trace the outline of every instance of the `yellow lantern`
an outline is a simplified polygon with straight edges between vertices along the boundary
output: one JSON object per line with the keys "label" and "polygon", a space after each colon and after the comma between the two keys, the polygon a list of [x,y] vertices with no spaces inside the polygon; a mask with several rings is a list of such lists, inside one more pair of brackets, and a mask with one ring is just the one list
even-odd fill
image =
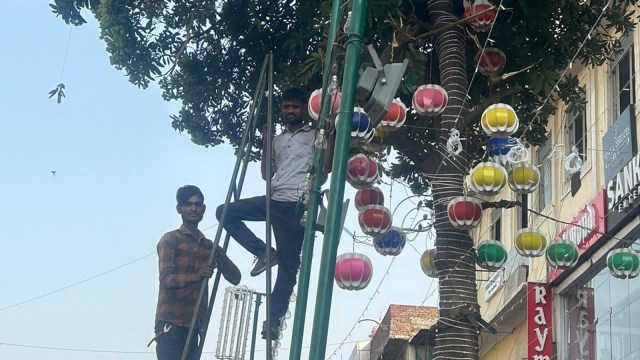
{"label": "yellow lantern", "polygon": [[548,242],[546,238],[542,232],[533,228],[523,228],[516,233],[515,242],[516,251],[522,256],[527,257],[538,257],[543,255]]}
{"label": "yellow lantern", "polygon": [[506,170],[500,164],[489,162],[481,162],[472,169],[469,177],[470,187],[477,193],[483,195],[492,196],[498,194],[504,187],[506,185],[508,176]]}
{"label": "yellow lantern", "polygon": [[540,181],[540,172],[537,167],[525,162],[521,162],[513,165],[512,166],[508,173],[508,180],[510,188],[515,192],[527,194],[533,192],[538,188]]}
{"label": "yellow lantern", "polygon": [[428,276],[436,279],[438,275],[438,271],[435,265],[436,249],[432,249],[430,250],[426,250],[421,257],[420,262],[421,267],[423,272]]}
{"label": "yellow lantern", "polygon": [[509,105],[500,103],[489,106],[484,112],[481,117],[481,125],[484,131],[491,137],[507,137],[516,132],[519,126],[519,120],[513,108]]}

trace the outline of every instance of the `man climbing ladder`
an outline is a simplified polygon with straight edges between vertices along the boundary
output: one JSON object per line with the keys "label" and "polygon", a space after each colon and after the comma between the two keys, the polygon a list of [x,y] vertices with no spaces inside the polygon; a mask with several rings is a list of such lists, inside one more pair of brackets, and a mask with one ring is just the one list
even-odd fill
{"label": "man climbing ladder", "polygon": [[[242,246],[256,257],[255,265],[250,272],[251,276],[258,276],[270,266],[278,265],[277,278],[270,297],[270,323],[263,322],[262,337],[266,339],[268,330],[271,340],[277,340],[282,318],[288,310],[289,302],[296,280],[305,228],[300,222],[304,211],[303,200],[303,184],[313,161],[315,149],[314,145],[316,130],[307,124],[306,115],[306,95],[301,89],[293,88],[285,91],[282,95],[280,114],[285,127],[282,133],[274,137],[270,145],[271,136],[263,130],[264,142],[261,166],[263,179],[271,182],[271,193],[266,196],[261,196],[244,199],[229,203],[223,225],[224,229]],[[277,249],[271,249],[271,260],[266,257],[266,244],[260,239],[245,225],[244,221],[266,221],[266,203],[270,200],[270,219],[276,242]],[[330,172],[334,138],[334,132],[330,130],[324,164],[324,174]],[[267,179],[267,154],[265,150],[271,148],[271,179]],[[225,205],[220,205],[215,213],[219,221]]]}

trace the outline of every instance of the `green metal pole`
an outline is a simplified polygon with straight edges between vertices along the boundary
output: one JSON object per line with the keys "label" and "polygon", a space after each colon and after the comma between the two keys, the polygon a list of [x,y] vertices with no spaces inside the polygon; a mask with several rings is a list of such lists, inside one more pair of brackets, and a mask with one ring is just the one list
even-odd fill
{"label": "green metal pole", "polygon": [[259,306],[260,308],[262,294],[258,293],[256,293],[256,301],[255,299],[256,306],[254,312],[253,329],[252,334],[251,347],[250,356],[250,360],[254,360],[255,356],[255,349],[257,334],[258,324]]}
{"label": "green metal pole", "polygon": [[324,236],[313,327],[309,359],[320,360],[325,358],[333,285],[333,274],[341,230],[341,218],[346,176],[346,164],[349,156],[350,144],[351,123],[348,119],[352,119],[357,85],[357,79],[360,62],[363,30],[365,20],[366,0],[352,0],[352,13],[347,46],[343,80],[343,86],[342,99],[339,114],[340,118],[336,125],[336,132],[335,147],[333,159],[333,172],[331,180],[327,219]]}
{"label": "green metal pole", "polygon": [[[307,212],[300,270],[291,343],[289,360],[301,360],[301,354],[307,306],[313,252],[316,228],[317,212],[320,196],[318,191],[321,187],[324,174],[323,168],[325,151],[318,148],[315,153],[313,165],[316,172],[313,189],[309,194],[307,206]],[[327,90],[328,84],[331,80],[331,69],[333,50],[333,45],[340,20],[340,0],[333,0],[330,21],[330,27],[327,44],[327,50],[325,55],[323,91],[324,96],[322,104],[318,126],[321,130],[326,128],[325,124],[331,108],[330,104],[332,96]],[[325,136],[329,136],[325,131]]]}

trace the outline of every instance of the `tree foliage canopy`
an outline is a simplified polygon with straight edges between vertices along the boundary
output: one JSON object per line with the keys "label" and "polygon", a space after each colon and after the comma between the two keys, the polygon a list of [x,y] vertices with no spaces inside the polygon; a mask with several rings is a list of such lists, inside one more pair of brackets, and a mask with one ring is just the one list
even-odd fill
{"label": "tree foliage canopy", "polygon": [[[89,11],[98,20],[111,62],[118,69],[124,70],[132,83],[143,88],[158,79],[165,100],[180,100],[183,108],[172,119],[172,125],[176,130],[188,132],[196,144],[212,147],[228,140],[237,147],[246,114],[246,105],[255,89],[260,65],[268,52],[272,52],[276,60],[274,77],[278,88],[300,86],[310,91],[320,86],[331,2],[327,0],[278,1],[272,0],[167,1],[163,0],[53,0],[52,11],[69,24],[82,25]],[[574,59],[585,66],[601,65],[619,50],[619,34],[633,29],[636,20],[628,7],[636,1],[592,0],[502,0],[495,25],[489,33],[477,33],[468,27],[467,55],[470,84],[466,107],[470,111],[461,114],[471,140],[476,133],[481,111],[493,102],[510,103],[518,113],[524,127],[530,126],[527,136],[530,143],[539,144],[545,140],[546,118],[553,109],[553,100],[559,98],[568,103],[584,106],[584,90],[579,87],[575,72],[564,73]],[[398,62],[408,58],[409,67],[399,95],[407,104],[416,85],[440,82],[438,56],[433,45],[433,36],[444,29],[437,29],[430,23],[426,0],[370,0],[367,4],[365,39],[383,53],[383,60]],[[425,118],[411,114],[402,135],[387,139],[394,146],[409,141],[420,144],[422,154],[405,154],[397,168],[405,177],[427,155],[440,127],[437,119]],[[501,49],[507,56],[505,73],[516,72],[512,77],[489,79],[479,74],[473,74],[476,67],[475,56],[485,44]],[[464,16],[463,0],[452,0],[453,16],[460,19]],[[337,48],[338,58],[344,43],[344,36],[338,35]]]}

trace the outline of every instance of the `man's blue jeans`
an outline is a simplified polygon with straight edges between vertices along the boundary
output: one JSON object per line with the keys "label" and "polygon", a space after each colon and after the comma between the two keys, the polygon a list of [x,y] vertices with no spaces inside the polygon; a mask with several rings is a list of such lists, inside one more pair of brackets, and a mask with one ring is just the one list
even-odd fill
{"label": "man's blue jeans", "polygon": [[[289,304],[289,300],[296,282],[296,277],[300,262],[300,257],[305,228],[300,223],[304,207],[298,207],[298,202],[286,202],[271,200],[270,206],[271,224],[274,234],[278,257],[278,266],[277,277],[271,295],[271,320],[275,323],[286,314]],[[262,256],[266,250],[265,242],[259,238],[245,225],[244,221],[266,221],[266,196],[259,196],[250,198],[238,200],[229,204],[223,226],[227,232],[243,247],[256,256]],[[223,204],[217,208],[216,215],[219,221],[222,214]]]}
{"label": "man's blue jeans", "polygon": [[[158,360],[180,360],[182,355],[188,334],[189,328],[177,326],[163,321],[159,321],[155,328],[156,334],[159,334],[156,339],[156,354]],[[199,360],[200,350],[198,347],[198,335],[196,332],[192,339],[192,344],[189,353],[188,360]],[[165,325],[170,326],[169,330],[167,332],[163,332]]]}

